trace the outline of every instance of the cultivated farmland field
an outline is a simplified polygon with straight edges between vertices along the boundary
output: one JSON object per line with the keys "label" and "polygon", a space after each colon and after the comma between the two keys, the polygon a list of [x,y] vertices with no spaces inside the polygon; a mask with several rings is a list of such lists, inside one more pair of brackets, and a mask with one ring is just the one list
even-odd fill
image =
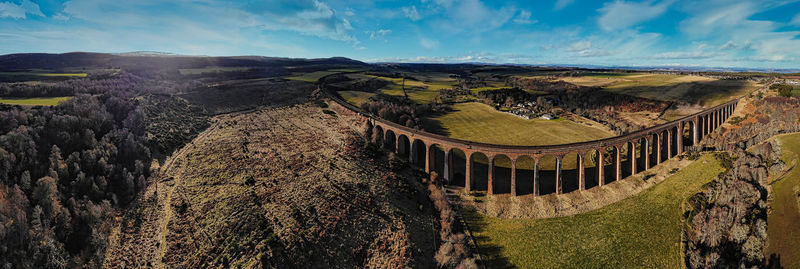
{"label": "cultivated farmland field", "polygon": [[720,104],[754,90],[760,86],[757,82],[745,80],[721,80],[707,77],[664,74],[636,73],[595,73],[586,76],[559,78],[567,82],[583,86],[602,87],[607,91],[663,101],[680,101],[707,106],[712,106]]}
{"label": "cultivated farmland field", "polygon": [[504,219],[489,217],[468,209],[461,210],[477,242],[479,250],[489,268],[507,268],[511,267],[532,268],[681,268],[683,264],[680,242],[682,225],[681,220],[683,201],[701,189],[703,185],[713,180],[717,174],[724,171],[715,155],[707,154],[659,184],[637,195],[592,212],[572,216],[547,219]]}
{"label": "cultivated farmland field", "polygon": [[11,105],[34,106],[53,106],[58,104],[71,98],[72,97],[50,97],[28,98],[12,98],[0,97],[0,103],[5,104]]}

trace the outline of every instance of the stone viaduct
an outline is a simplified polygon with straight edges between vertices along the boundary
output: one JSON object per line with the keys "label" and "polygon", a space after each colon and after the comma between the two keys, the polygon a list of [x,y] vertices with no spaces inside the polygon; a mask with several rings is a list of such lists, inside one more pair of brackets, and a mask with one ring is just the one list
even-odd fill
{"label": "stone viaduct", "polygon": [[[600,187],[609,182],[622,180],[625,175],[632,175],[649,169],[681,153],[688,147],[694,145],[717,128],[734,113],[739,98],[674,121],[620,136],[592,141],[567,144],[542,146],[520,146],[489,144],[455,139],[410,128],[378,118],[344,101],[336,94],[323,90],[332,100],[364,117],[375,133],[376,143],[404,157],[408,157],[410,162],[422,168],[429,173],[435,170],[448,182],[456,176],[454,161],[458,155],[464,160],[463,175],[460,170],[458,174],[463,180],[463,186],[468,193],[476,187],[475,178],[485,176],[485,189],[489,195],[496,194],[498,186],[504,186],[512,196],[524,193],[536,196],[546,194],[541,186],[548,186],[547,193],[562,194],[566,192],[586,190],[589,182],[594,187]],[[564,159],[567,155],[577,158],[575,167],[568,175],[562,168]],[[523,178],[517,165],[523,159],[534,165]],[[506,167],[500,167],[495,164],[502,158]],[[477,165],[482,166],[484,175],[478,175]],[[497,177],[500,169],[504,169],[504,178]],[[436,156],[441,161],[438,170],[435,164]],[[543,165],[550,167],[549,171],[539,170]],[[525,183],[526,188],[519,188],[517,183]],[[571,190],[565,189],[565,184],[572,186]],[[479,157],[482,163],[475,162]],[[591,163],[595,167],[587,167]]]}

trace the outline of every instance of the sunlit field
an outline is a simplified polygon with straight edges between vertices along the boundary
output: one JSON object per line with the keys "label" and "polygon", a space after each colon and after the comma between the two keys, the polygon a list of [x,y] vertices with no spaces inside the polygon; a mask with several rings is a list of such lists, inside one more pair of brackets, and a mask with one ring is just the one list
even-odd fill
{"label": "sunlit field", "polygon": [[71,98],[72,97],[51,97],[29,98],[8,98],[4,97],[0,99],[0,103],[5,104],[11,105],[34,106],[53,106],[58,104]]}

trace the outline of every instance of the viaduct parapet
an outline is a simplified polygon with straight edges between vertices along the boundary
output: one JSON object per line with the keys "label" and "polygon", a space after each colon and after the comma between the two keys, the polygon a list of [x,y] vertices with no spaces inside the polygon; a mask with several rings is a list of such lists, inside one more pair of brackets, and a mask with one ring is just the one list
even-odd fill
{"label": "viaduct parapet", "polygon": [[[488,144],[456,139],[411,128],[384,120],[346,102],[337,95],[321,87],[322,91],[332,100],[364,117],[373,131],[376,144],[407,158],[409,162],[422,168],[429,173],[437,169],[444,180],[449,182],[457,176],[462,180],[467,193],[479,187],[491,195],[498,193],[497,186],[502,186],[513,196],[524,194],[541,195],[547,193],[562,194],[566,192],[587,190],[587,181],[594,187],[601,187],[609,182],[622,180],[624,176],[640,173],[682,153],[686,148],[697,144],[705,137],[716,129],[732,115],[741,97],[677,120],[624,135],[593,141],[556,145],[538,146],[523,146]],[[563,168],[564,157],[577,155],[575,168],[565,172]],[[454,171],[456,155],[464,159],[463,173]],[[516,166],[523,160],[533,163],[533,168],[524,172]],[[483,186],[476,186],[476,177],[486,178]],[[510,167],[499,167],[495,164],[502,158],[506,166],[510,162]],[[550,167],[547,171],[539,169],[543,166]],[[443,160],[437,168],[436,159]],[[565,184],[571,187],[565,190]],[[481,163],[475,162],[480,157]],[[503,176],[499,177],[501,169]],[[543,191],[543,185],[548,189]]]}

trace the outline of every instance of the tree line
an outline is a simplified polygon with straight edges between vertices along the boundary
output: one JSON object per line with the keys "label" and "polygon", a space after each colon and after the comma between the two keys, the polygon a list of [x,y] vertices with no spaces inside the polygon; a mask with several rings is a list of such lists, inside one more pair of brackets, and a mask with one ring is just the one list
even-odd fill
{"label": "tree line", "polygon": [[165,81],[154,81],[123,72],[117,77],[101,79],[78,79],[59,82],[54,85],[28,88],[33,93],[40,90],[42,94],[66,91],[77,95],[55,107],[35,107],[3,106],[0,110],[0,266],[7,268],[61,268],[82,266],[99,267],[102,263],[106,240],[115,210],[126,206],[146,185],[146,179],[150,174],[150,163],[153,158],[145,111],[136,97],[142,94],[173,91],[182,87]]}

